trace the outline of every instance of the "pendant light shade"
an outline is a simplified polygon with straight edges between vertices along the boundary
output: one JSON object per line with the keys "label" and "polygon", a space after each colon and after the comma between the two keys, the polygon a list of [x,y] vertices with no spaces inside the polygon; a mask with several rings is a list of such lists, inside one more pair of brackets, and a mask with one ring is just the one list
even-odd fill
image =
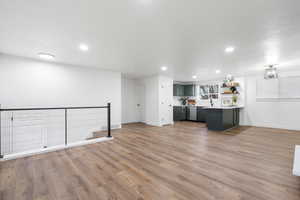
{"label": "pendant light shade", "polygon": [[267,66],[267,70],[266,68],[265,71],[264,78],[267,79],[276,79],[278,78],[278,74],[277,69],[273,66],[275,65],[271,65]]}

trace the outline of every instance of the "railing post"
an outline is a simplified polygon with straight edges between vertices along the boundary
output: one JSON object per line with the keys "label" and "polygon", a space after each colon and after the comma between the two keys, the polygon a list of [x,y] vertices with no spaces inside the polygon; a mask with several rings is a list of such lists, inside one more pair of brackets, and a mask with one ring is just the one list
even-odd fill
{"label": "railing post", "polygon": [[65,109],[65,145],[69,144],[68,143],[68,131],[67,116],[67,109]]}
{"label": "railing post", "polygon": [[106,136],[110,138],[111,136],[112,138],[111,133],[111,103],[108,103],[107,106],[107,126],[108,136]]}
{"label": "railing post", "polygon": [[1,114],[2,114],[1,109],[1,103],[0,105],[0,159],[3,158],[2,151],[2,135],[1,132],[2,134],[1,128],[2,130],[2,125],[1,127],[2,123]]}

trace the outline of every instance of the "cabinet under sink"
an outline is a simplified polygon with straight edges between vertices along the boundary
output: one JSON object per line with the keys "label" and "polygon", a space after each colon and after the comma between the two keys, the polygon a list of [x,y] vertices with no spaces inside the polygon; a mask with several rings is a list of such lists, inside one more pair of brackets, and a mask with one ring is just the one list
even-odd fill
{"label": "cabinet under sink", "polygon": [[183,121],[187,120],[187,111],[186,106],[174,106],[173,109],[173,120],[176,121]]}

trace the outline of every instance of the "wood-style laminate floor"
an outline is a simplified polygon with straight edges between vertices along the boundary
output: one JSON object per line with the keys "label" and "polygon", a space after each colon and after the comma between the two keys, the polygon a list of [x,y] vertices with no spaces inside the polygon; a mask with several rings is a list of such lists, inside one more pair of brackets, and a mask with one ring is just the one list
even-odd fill
{"label": "wood-style laminate floor", "polygon": [[200,200],[219,200],[223,199],[230,200],[246,199],[253,200],[259,199],[270,200],[300,200],[300,177],[292,176],[294,145],[300,143],[300,132],[265,128],[243,127],[226,132],[213,132],[207,131],[205,124],[189,122],[179,122],[174,125],[160,128],[139,124],[124,125],[122,129],[113,132],[115,139],[111,141],[84,146],[0,163],[0,200],[48,200],[52,199],[63,200],[99,200],[106,199],[115,200],[119,199],[128,200],[175,200],[179,199]]}

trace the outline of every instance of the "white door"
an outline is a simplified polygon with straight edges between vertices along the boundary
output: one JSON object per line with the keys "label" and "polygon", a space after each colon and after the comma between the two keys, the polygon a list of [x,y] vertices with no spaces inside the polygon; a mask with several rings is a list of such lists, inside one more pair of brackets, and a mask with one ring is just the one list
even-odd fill
{"label": "white door", "polygon": [[173,124],[173,81],[170,79],[166,79],[168,80],[164,80],[161,84],[161,89],[160,87],[161,93],[160,92],[161,109],[161,124],[164,125]]}
{"label": "white door", "polygon": [[135,89],[136,93],[135,93],[137,98],[135,100],[135,116],[137,117],[135,117],[137,122],[139,122],[143,121],[143,117],[142,115],[144,107],[144,90],[145,90],[143,85],[138,84],[138,85],[135,86]]}
{"label": "white door", "polygon": [[141,85],[139,81],[131,79],[122,78],[122,123],[130,123],[141,122],[142,111],[144,104],[142,96],[143,92],[144,94],[144,89],[142,83]]}

